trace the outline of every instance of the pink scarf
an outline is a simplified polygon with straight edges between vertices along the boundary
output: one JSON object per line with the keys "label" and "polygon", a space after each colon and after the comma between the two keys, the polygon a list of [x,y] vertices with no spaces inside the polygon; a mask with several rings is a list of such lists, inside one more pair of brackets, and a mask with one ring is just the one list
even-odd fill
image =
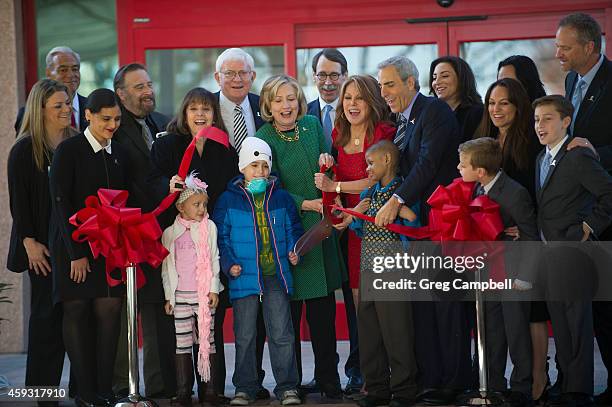
{"label": "pink scarf", "polygon": [[[212,269],[208,241],[208,221],[209,217],[207,213],[201,222],[199,222],[199,231],[198,240],[196,243],[197,253],[196,277],[198,298],[198,317],[199,347],[197,366],[199,372],[204,382],[210,381],[210,363],[209,359],[210,347],[210,330],[212,318],[210,310],[208,306],[209,300],[208,295],[210,292],[212,276]],[[177,215],[177,221],[188,229],[198,222],[186,220]]]}

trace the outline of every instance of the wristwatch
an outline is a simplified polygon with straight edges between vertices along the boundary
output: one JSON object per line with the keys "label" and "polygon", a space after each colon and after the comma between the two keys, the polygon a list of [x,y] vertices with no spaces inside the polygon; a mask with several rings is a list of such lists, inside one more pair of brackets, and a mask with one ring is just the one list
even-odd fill
{"label": "wristwatch", "polygon": [[341,193],[341,182],[337,182],[337,184],[335,190],[336,193],[339,194]]}

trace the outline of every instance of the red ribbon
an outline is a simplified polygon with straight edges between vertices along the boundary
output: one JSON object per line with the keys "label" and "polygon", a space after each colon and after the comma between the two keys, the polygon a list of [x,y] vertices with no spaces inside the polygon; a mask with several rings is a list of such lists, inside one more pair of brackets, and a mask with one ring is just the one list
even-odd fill
{"label": "red ribbon", "polygon": [[[431,208],[429,216],[429,225],[422,227],[412,227],[392,223],[386,226],[387,230],[419,240],[428,238],[434,241],[495,241],[504,228],[499,211],[499,205],[485,195],[480,196],[471,200],[475,183],[464,182],[461,178],[457,178],[448,186],[439,186],[433,193],[427,201]],[[333,204],[332,209],[342,211],[363,220],[374,223],[375,218]]]}
{"label": "red ribbon", "polygon": [[[129,192],[122,190],[116,190],[99,188],[97,196],[90,196],[86,198],[84,208],[80,210],[70,218],[69,222],[78,228],[72,234],[73,241],[82,242],[88,242],[95,259],[102,254],[106,259],[106,277],[108,285],[113,287],[125,280],[125,268],[131,263],[137,264],[136,282],[139,289],[146,281],[143,272],[138,264],[145,262],[156,268],[169,253],[159,241],[162,232],[156,217],[166,210],[175,200],[179,192],[169,193],[155,210],[143,214],[140,208],[125,208]],[[184,179],[187,175],[198,139],[205,138],[218,142],[229,148],[229,139],[226,133],[214,127],[201,129],[187,147],[180,164],[178,175]],[[113,278],[110,273],[116,268],[121,268],[121,280]]]}

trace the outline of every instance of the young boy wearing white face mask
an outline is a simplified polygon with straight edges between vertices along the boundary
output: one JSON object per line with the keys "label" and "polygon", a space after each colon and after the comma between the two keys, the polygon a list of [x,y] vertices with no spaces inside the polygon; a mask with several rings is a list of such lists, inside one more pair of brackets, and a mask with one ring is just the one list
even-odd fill
{"label": "young boy wearing white face mask", "polygon": [[293,290],[291,265],[296,265],[299,259],[292,250],[303,231],[294,201],[286,191],[280,188],[278,180],[269,174],[272,163],[271,150],[267,143],[258,138],[248,137],[242,144],[239,159],[239,169],[242,174],[233,179],[217,202],[213,216],[218,229],[218,243],[221,256],[221,269],[229,278],[230,299],[233,307],[236,354],[233,382],[237,390],[229,405],[241,406],[252,403],[259,388],[257,371],[255,342],[258,307],[261,301],[268,340],[272,368],[277,385],[274,392],[282,405],[301,404],[297,391],[298,378],[289,301]]}

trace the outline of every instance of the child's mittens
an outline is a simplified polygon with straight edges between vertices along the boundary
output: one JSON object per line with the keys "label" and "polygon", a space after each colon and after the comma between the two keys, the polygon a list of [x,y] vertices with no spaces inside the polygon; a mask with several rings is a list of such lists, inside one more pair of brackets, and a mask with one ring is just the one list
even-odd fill
{"label": "child's mittens", "polygon": [[170,302],[171,301],[166,301],[164,307],[164,309],[167,315],[172,315],[173,313],[173,307]]}
{"label": "child's mittens", "polygon": [[290,264],[294,265],[295,267],[299,261],[299,257],[295,252],[291,251],[290,253],[289,251],[288,257]]}
{"label": "child's mittens", "polygon": [[212,309],[217,307],[219,303],[219,296],[217,293],[209,292],[208,296],[209,300],[208,306]]}
{"label": "child's mittens", "polygon": [[232,277],[237,278],[241,273],[241,266],[236,264],[230,268],[229,273]]}

